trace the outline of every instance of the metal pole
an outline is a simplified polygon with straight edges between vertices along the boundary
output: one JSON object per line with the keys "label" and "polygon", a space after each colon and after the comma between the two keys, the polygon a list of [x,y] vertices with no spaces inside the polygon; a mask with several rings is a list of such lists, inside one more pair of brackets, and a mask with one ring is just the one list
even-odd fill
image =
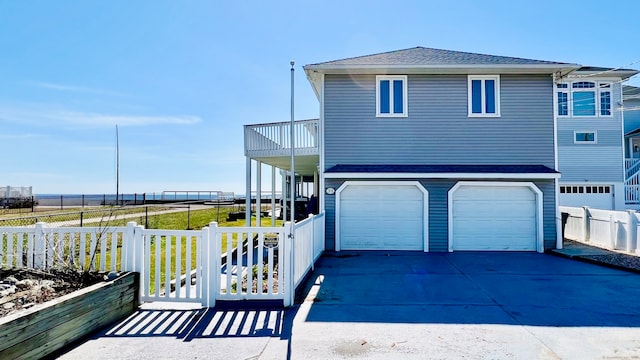
{"label": "metal pole", "polygon": [[290,165],[291,169],[290,175],[290,189],[291,203],[290,208],[291,230],[290,235],[293,240],[294,236],[295,210],[295,131],[294,127],[295,123],[294,116],[294,75],[295,71],[294,67],[295,63],[294,60],[290,61],[291,69],[291,114],[290,135],[291,157]]}
{"label": "metal pole", "polygon": [[187,230],[191,230],[190,225],[190,204],[188,204],[188,208],[187,223]]}

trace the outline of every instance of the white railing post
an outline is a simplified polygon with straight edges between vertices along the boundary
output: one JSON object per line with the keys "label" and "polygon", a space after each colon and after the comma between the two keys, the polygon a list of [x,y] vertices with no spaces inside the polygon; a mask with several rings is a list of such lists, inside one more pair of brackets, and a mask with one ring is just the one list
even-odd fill
{"label": "white railing post", "polygon": [[27,256],[33,257],[33,267],[36,269],[40,269],[43,267],[45,252],[45,244],[46,238],[44,232],[44,227],[46,224],[42,222],[35,223],[34,244],[33,253],[31,253]]}
{"label": "white railing post", "polygon": [[210,231],[209,227],[202,227],[200,238],[197,244],[197,251],[195,269],[196,267],[196,282],[197,296],[200,297],[202,306],[208,306],[208,284],[210,273],[210,265],[209,258],[207,257],[210,240]]}
{"label": "white railing post", "polygon": [[627,224],[625,251],[631,253],[635,250],[635,243],[637,227],[636,221],[635,210],[627,210],[627,215],[628,219]]}
{"label": "white railing post", "polygon": [[137,224],[136,222],[128,222],[126,230],[123,234],[122,244],[121,265],[121,271],[134,271],[135,247],[135,241],[134,237]]}
{"label": "white railing post", "polygon": [[208,245],[203,245],[203,250],[207,255],[203,257],[207,265],[208,269],[206,285],[204,284],[206,291],[203,290],[203,298],[207,300],[207,307],[215,307],[216,299],[217,294],[220,292],[220,253],[221,255],[218,227],[217,222],[211,222],[209,226]]}
{"label": "white railing post", "polygon": [[284,236],[284,247],[285,251],[284,258],[284,267],[283,271],[285,275],[285,281],[283,305],[286,307],[293,305],[293,301],[295,294],[295,281],[294,277],[295,267],[293,253],[294,255],[294,246],[293,235],[295,231],[294,227],[296,223],[292,222],[285,222],[284,227],[285,231]]}
{"label": "white railing post", "polygon": [[[144,240],[143,233],[144,227],[141,225],[137,225],[134,229],[133,238],[134,256],[134,260],[132,265],[133,271],[141,273],[143,271],[145,263],[144,264],[145,255]],[[145,250],[150,252],[150,249]],[[142,279],[142,273],[141,275]]]}
{"label": "white railing post", "polygon": [[609,213],[609,243],[610,249],[616,249],[616,240],[617,236],[616,229],[616,224],[613,218],[613,213]]}
{"label": "white railing post", "polygon": [[585,206],[582,207],[583,211],[583,217],[582,232],[581,236],[583,242],[588,242],[590,238],[589,229],[590,231],[589,222],[589,215],[590,215],[589,211],[589,207]]}
{"label": "white railing post", "polygon": [[132,267],[133,271],[139,273],[139,297],[142,298],[147,295],[149,288],[149,282],[150,266],[145,263],[145,251],[151,251],[150,248],[145,249],[144,242],[144,237],[143,233],[144,227],[140,225],[134,227],[133,231],[132,244],[134,250]]}
{"label": "white railing post", "polygon": [[312,230],[311,234],[310,251],[311,271],[314,271],[315,267],[315,255],[316,229],[316,221],[315,214],[311,213],[313,214],[308,215],[312,218]]}

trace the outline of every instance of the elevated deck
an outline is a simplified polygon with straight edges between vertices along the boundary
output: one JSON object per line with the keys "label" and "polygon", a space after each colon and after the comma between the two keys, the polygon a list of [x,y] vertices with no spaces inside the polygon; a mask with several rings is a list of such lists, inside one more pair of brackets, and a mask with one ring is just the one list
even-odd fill
{"label": "elevated deck", "polygon": [[[282,169],[289,170],[291,151],[291,122],[278,122],[261,124],[245,125],[245,156]],[[315,119],[294,121],[294,140],[296,163],[296,172],[303,174],[313,174],[317,167],[319,160],[319,120]]]}

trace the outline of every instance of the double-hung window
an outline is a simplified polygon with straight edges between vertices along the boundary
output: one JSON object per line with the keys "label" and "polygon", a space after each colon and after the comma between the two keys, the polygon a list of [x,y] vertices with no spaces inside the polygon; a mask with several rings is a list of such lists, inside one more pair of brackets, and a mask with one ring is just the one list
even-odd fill
{"label": "double-hung window", "polygon": [[500,80],[499,75],[487,76],[470,76],[468,78],[468,117],[500,117]]}
{"label": "double-hung window", "polygon": [[564,83],[559,83],[561,84],[556,84],[557,94],[558,109],[557,110],[559,116],[569,116],[569,95],[568,84]]}
{"label": "double-hung window", "polygon": [[583,117],[608,116],[612,116],[612,102],[611,83],[605,82],[583,81],[573,81],[575,82],[561,83],[556,84],[557,102],[557,115],[562,116]]}
{"label": "double-hung window", "polygon": [[407,75],[396,75],[392,76],[386,75],[378,75],[376,78],[376,117],[405,117],[408,115],[407,106]]}
{"label": "double-hung window", "polygon": [[611,83],[599,83],[600,107],[600,116],[608,116],[612,115],[611,110]]}

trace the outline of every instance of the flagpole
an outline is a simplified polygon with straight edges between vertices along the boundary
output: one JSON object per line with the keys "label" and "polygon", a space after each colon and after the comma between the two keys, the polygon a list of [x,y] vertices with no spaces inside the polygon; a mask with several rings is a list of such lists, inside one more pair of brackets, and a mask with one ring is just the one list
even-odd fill
{"label": "flagpole", "polygon": [[290,134],[291,156],[290,165],[291,169],[290,174],[290,194],[291,198],[290,201],[291,203],[290,208],[291,230],[291,238],[293,239],[294,235],[295,211],[295,141],[294,118],[294,67],[295,63],[292,59],[290,62],[291,68],[291,113]]}
{"label": "flagpole", "polygon": [[119,186],[120,176],[119,172],[120,168],[120,164],[119,145],[119,141],[118,126],[116,123],[116,200],[115,205],[117,206],[118,205],[119,195]]}

